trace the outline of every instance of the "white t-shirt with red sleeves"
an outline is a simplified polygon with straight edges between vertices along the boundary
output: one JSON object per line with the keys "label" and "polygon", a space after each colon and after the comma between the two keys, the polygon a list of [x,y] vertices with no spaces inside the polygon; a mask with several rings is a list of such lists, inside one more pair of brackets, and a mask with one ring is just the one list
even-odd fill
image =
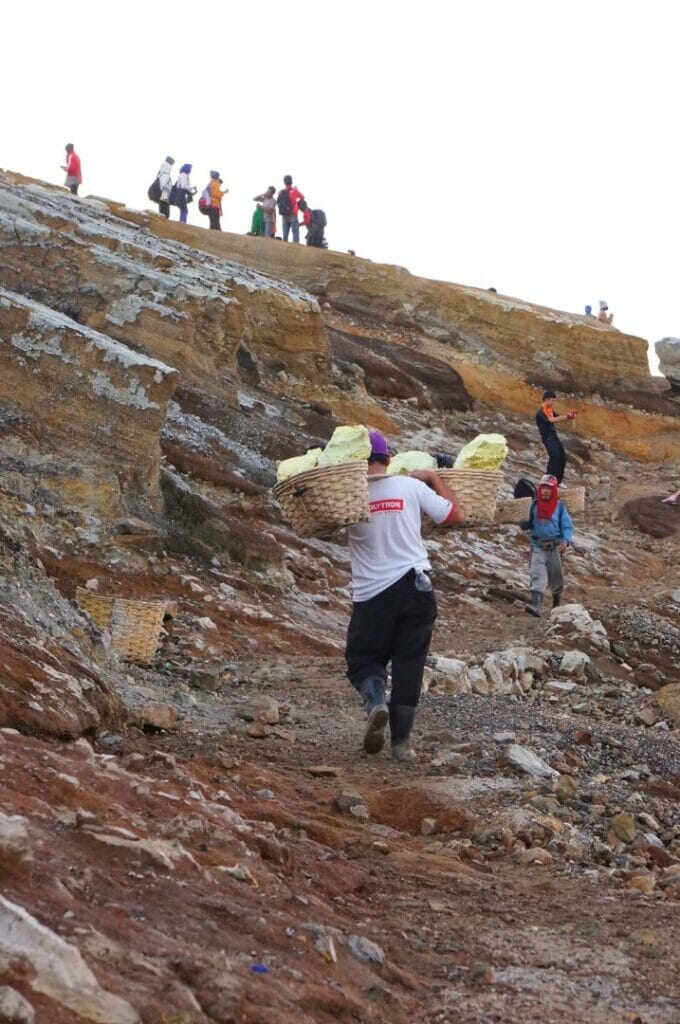
{"label": "white t-shirt with red sleeves", "polygon": [[357,602],[367,601],[391,586],[412,569],[419,571],[431,569],[427,552],[421,537],[421,511],[440,525],[448,518],[452,508],[451,503],[438,495],[422,481],[406,476],[386,476],[369,479],[369,495],[370,521],[348,527],[348,537],[352,574],[353,600]]}

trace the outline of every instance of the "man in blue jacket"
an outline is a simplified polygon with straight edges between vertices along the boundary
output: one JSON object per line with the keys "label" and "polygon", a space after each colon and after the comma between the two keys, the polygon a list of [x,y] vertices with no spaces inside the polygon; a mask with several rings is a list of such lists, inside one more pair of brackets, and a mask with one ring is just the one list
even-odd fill
{"label": "man in blue jacket", "polygon": [[537,617],[541,615],[541,606],[545,590],[548,586],[552,593],[552,608],[559,606],[564,583],[563,576],[562,555],[572,543],[573,523],[566,508],[559,498],[558,480],[553,475],[546,475],[538,482],[537,497],[532,503],[529,520],[521,524],[523,530],[531,530],[531,546],[530,579],[531,601],[525,608],[526,612]]}

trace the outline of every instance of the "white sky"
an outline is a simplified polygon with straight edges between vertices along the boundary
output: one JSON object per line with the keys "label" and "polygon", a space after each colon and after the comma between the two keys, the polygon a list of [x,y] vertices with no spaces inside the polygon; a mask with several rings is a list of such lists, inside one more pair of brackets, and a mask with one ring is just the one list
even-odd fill
{"label": "white sky", "polygon": [[[680,7],[674,0],[432,0],[315,0],[209,3],[79,0],[34,0],[3,8],[3,107],[0,166],[59,183],[64,143],[72,140],[83,161],[84,193],[109,196],[139,208],[149,204],[145,192],[166,153],[194,165],[193,183],[202,189],[213,166],[230,188],[222,227],[247,232],[255,194],[290,172],[313,206],[325,208],[331,247],[407,267],[412,273],[485,287],[577,313],[605,298],[620,328],[652,340],[680,334],[680,310],[677,290],[678,174],[677,47]],[[205,224],[194,206],[189,219]]]}

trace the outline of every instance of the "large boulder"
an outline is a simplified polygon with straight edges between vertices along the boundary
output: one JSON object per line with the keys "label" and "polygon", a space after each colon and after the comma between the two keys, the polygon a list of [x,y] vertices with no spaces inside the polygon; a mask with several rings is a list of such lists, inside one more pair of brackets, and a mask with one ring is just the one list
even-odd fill
{"label": "large boulder", "polygon": [[105,518],[131,507],[159,505],[160,434],[169,398],[177,385],[177,371],[156,360],[150,359],[48,308],[0,288],[0,418],[3,430],[3,458],[12,457],[26,488],[23,495],[30,500],[33,488],[41,488],[43,494],[59,495]]}
{"label": "large boulder", "polygon": [[328,342],[316,299],[301,288],[180,244],[166,241],[113,214],[104,203],[85,201],[76,204],[62,191],[36,185],[13,184],[0,175],[0,240],[3,250],[3,285],[176,367],[185,381],[199,382],[209,390],[232,390],[241,362],[251,360],[267,374],[289,369],[307,377],[327,372],[330,363]]}
{"label": "large boulder", "polygon": [[105,640],[57,590],[42,568],[34,563],[6,533],[0,533],[0,664],[3,668],[0,683],[0,727],[10,727],[25,733],[71,739],[107,728],[114,728],[123,718],[123,706],[115,686],[115,677],[108,666],[115,663],[106,646]]}
{"label": "large boulder", "polygon": [[662,712],[665,717],[674,723],[680,725],[680,683],[672,683],[663,687],[655,694],[654,699],[660,707]]}
{"label": "large boulder", "polygon": [[674,390],[680,391],[680,339],[668,337],[656,342],[655,348],[659,361],[659,367],[661,372],[668,380]]}

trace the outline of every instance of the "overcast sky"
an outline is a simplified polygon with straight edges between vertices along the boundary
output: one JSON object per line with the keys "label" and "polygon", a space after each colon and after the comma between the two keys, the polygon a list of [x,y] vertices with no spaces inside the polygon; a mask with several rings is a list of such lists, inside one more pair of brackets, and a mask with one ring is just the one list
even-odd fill
{"label": "overcast sky", "polygon": [[[326,210],[330,246],[404,266],[416,274],[485,287],[573,312],[606,298],[620,329],[654,340],[680,334],[677,276],[678,192],[677,38],[680,7],[672,0],[451,0],[404,3],[399,0],[316,0],[209,3],[35,0],[3,9],[3,121],[0,142],[0,166],[59,183],[64,143],[73,141],[83,161],[84,193],[109,196],[135,207],[147,206],[146,190],[166,153],[194,165],[194,184],[204,187],[211,167],[219,170],[230,189],[222,225],[227,231],[248,231],[255,194],[291,173],[312,204]],[[204,223],[194,206],[189,219]]]}

